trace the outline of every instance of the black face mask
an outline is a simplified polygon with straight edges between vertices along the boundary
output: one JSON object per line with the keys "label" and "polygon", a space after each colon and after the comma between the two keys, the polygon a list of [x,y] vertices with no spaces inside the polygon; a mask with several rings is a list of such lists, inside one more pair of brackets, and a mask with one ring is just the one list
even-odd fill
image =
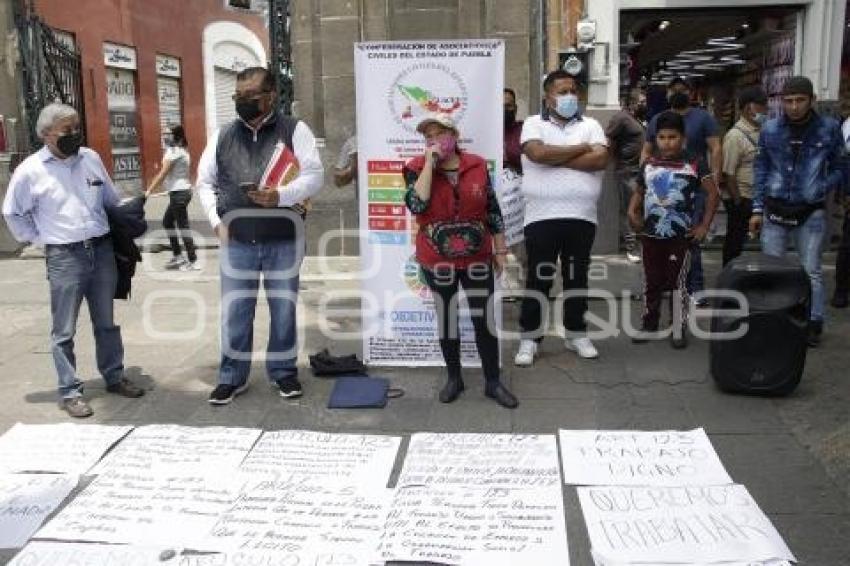
{"label": "black face mask", "polygon": [[236,112],[243,121],[250,122],[254,120],[263,114],[258,100],[249,100],[245,101],[239,100],[236,103]]}
{"label": "black face mask", "polygon": [[504,124],[507,126],[511,125],[515,122],[516,116],[516,110],[504,110]]}
{"label": "black face mask", "polygon": [[672,108],[677,109],[682,109],[687,107],[690,101],[688,93],[679,92],[675,92],[669,96],[668,100]]}
{"label": "black face mask", "polygon": [[77,154],[82,144],[83,137],[81,132],[74,132],[76,133],[63,134],[57,138],[56,145],[60,152],[67,157],[69,157]]}
{"label": "black face mask", "polygon": [[642,105],[637,105],[634,109],[633,113],[635,118],[639,120],[644,120],[646,117],[647,109],[646,105],[640,104]]}

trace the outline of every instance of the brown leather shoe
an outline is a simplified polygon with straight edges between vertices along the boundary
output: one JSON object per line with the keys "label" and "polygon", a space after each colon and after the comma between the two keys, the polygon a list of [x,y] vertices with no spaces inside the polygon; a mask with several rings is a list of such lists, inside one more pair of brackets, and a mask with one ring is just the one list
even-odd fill
{"label": "brown leather shoe", "polygon": [[85,418],[93,415],[93,411],[89,405],[80,397],[62,399],[59,404],[60,408],[68,413],[71,417],[78,418]]}
{"label": "brown leather shoe", "polygon": [[118,382],[111,384],[106,387],[107,392],[130,398],[138,398],[144,395],[145,393],[144,389],[140,388],[127,379],[122,377]]}

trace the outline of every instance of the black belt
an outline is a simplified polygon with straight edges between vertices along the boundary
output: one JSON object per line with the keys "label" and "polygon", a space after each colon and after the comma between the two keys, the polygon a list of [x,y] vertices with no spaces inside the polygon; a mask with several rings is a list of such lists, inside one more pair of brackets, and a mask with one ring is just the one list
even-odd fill
{"label": "black belt", "polygon": [[61,244],[46,244],[48,246],[64,248],[68,249],[78,247],[89,249],[93,247],[100,242],[111,238],[111,234],[108,232],[105,234],[76,242]]}

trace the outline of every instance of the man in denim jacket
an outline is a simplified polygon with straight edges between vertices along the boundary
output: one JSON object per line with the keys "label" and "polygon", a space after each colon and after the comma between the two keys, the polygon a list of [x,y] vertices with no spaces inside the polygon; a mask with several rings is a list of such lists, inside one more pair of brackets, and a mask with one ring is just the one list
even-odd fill
{"label": "man in denim jacket", "polygon": [[809,336],[809,344],[814,347],[819,344],[823,326],[825,294],[822,270],[822,250],[827,227],[825,201],[829,192],[844,186],[844,146],[839,123],[831,118],[818,115],[812,108],[815,98],[812,83],[807,77],[797,76],[789,79],[782,92],[783,115],[766,123],[759,137],[759,151],[754,164],[753,213],[750,222],[750,231],[755,234],[761,231],[762,251],[769,255],[784,257],[789,237],[793,239],[803,267],[810,277],[812,290]]}

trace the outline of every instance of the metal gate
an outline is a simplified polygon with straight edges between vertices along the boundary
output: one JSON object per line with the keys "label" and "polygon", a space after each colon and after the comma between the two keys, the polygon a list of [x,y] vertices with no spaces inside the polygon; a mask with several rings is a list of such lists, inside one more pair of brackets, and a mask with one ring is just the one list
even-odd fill
{"label": "metal gate", "polygon": [[271,55],[271,63],[270,68],[275,72],[278,85],[279,97],[279,103],[283,111],[287,114],[291,114],[294,95],[293,82],[293,68],[291,56],[291,44],[290,25],[291,21],[290,6],[290,0],[269,0],[269,23]]}
{"label": "metal gate", "polygon": [[24,103],[24,111],[31,148],[38,147],[41,143],[36,133],[36,123],[39,113],[43,107],[52,102],[62,102],[75,108],[79,113],[81,124],[81,131],[85,133],[85,125],[81,70],[81,55],[75,50],[59,41],[51,28],[34,15],[17,14],[16,23],[22,67],[22,99]]}

